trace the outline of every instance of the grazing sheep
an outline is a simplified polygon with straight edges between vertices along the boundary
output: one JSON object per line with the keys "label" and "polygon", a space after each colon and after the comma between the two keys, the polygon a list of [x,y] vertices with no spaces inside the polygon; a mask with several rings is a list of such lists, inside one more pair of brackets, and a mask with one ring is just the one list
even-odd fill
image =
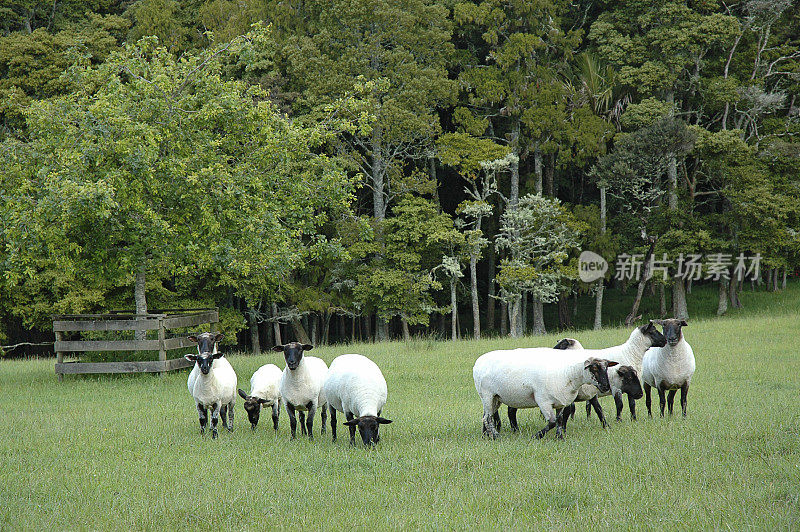
{"label": "grazing sheep", "polygon": [[323,388],[330,412],[332,439],[336,442],[336,411],[344,413],[348,422],[343,424],[349,427],[351,445],[355,445],[355,432],[357,427],[365,446],[374,445],[380,441],[379,426],[393,422],[380,416],[387,399],[387,385],[380,369],[373,361],[359,354],[345,354],[334,359],[328,372]]}
{"label": "grazing sheep", "polygon": [[281,404],[280,385],[282,372],[275,364],[267,364],[260,367],[252,376],[250,382],[250,396],[241,389],[237,391],[244,400],[244,406],[251,424],[252,430],[256,430],[262,407],[271,407],[274,430],[277,432]]}
{"label": "grazing sheep", "polygon": [[659,394],[661,416],[664,417],[665,401],[665,391],[669,390],[668,398],[669,414],[672,415],[674,398],[677,390],[681,390],[681,405],[683,417],[687,416],[687,399],[690,383],[695,370],[695,359],[692,348],[685,339],[681,329],[689,324],[685,320],[673,319],[657,321],[663,328],[666,339],[668,345],[649,349],[644,356],[642,377],[644,382],[645,401],[648,413],[651,417],[651,388],[656,388]]}
{"label": "grazing sheep", "polygon": [[219,417],[222,417],[223,424],[229,431],[233,432],[234,408],[236,394],[237,378],[236,374],[229,362],[217,350],[217,342],[222,339],[222,334],[204,333],[187,337],[198,344],[198,355],[191,354],[185,355],[186,359],[196,363],[187,380],[187,386],[195,401],[199,416],[200,432],[203,436],[208,423],[208,409],[211,408],[211,419],[212,439],[216,439],[218,435],[217,426]]}
{"label": "grazing sheep", "polygon": [[[309,439],[313,441],[313,419],[318,407],[322,407],[321,412],[322,427],[320,433],[325,434],[325,426],[327,419],[326,402],[322,390],[328,367],[322,359],[310,356],[304,356],[304,352],[313,349],[313,345],[292,342],[287,344],[274,346],[273,351],[283,351],[287,365],[282,374],[280,385],[280,395],[285,404],[289,418],[292,439],[296,438],[296,424],[295,411],[299,412],[300,416],[301,432],[308,435]],[[306,422],[304,412],[308,411],[308,418]]]}
{"label": "grazing sheep", "polygon": [[499,435],[494,425],[494,415],[501,403],[516,408],[527,408],[538,406],[548,425],[536,434],[539,439],[558,424],[557,437],[563,438],[563,429],[557,422],[559,412],[573,402],[578,391],[583,384],[592,384],[604,392],[609,391],[607,368],[618,363],[591,357],[583,358],[583,351],[577,351],[576,355],[564,356],[563,352],[550,349],[524,349],[493,351],[480,356],[473,367],[474,384],[483,404],[482,432],[495,440]]}
{"label": "grazing sheep", "polygon": [[[570,338],[564,338],[557,343],[554,349],[561,350],[566,350],[583,349],[583,347],[578,340]],[[519,429],[516,415],[517,413],[517,409],[510,406],[509,405],[507,413],[510,427],[512,432],[517,432]],[[500,430],[501,425],[499,411],[494,416],[494,420],[497,430]],[[584,388],[589,388],[594,390],[593,386],[587,386]]]}

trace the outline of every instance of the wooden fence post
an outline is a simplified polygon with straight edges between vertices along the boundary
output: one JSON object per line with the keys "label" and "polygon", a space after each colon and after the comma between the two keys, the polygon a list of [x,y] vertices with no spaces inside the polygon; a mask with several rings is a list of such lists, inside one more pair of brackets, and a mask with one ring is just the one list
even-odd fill
{"label": "wooden fence post", "polygon": [[158,329],[159,351],[159,360],[163,365],[163,369],[160,373],[161,377],[166,371],[166,360],[165,331],[164,318],[159,316],[158,321]]}
{"label": "wooden fence post", "polygon": [[[64,353],[60,350],[56,352],[57,358],[57,366],[63,363]],[[57,343],[62,341],[63,337],[63,334],[60,330],[55,332],[56,341]],[[63,381],[63,373],[58,373],[58,381],[61,382]]]}

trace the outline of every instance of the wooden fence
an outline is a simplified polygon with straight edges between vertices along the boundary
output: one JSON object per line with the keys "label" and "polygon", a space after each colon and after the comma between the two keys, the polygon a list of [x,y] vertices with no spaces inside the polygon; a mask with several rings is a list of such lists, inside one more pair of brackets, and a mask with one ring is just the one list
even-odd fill
{"label": "wooden fence", "polygon": [[[192,364],[182,357],[167,360],[167,351],[196,345],[184,336],[167,338],[167,330],[209,324],[214,331],[219,320],[218,308],[205,308],[203,309],[167,309],[141,315],[119,312],[104,314],[66,315],[53,317],[53,328],[56,338],[54,349],[58,358],[54,368],[60,382],[65,374],[153,372],[163,372],[190,366]],[[100,352],[102,351],[158,351],[158,360],[109,362],[80,362],[76,361],[64,362],[64,355],[70,352]],[[149,331],[158,330],[158,339],[130,340],[65,340],[67,332],[104,331]]]}

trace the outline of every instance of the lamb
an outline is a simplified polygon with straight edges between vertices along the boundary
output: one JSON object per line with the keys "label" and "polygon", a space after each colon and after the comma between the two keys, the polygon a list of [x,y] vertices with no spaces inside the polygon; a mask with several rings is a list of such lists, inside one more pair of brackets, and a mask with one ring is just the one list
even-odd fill
{"label": "lamb", "polygon": [[563,439],[563,429],[557,422],[559,413],[573,402],[581,386],[591,384],[606,393],[609,389],[607,370],[618,363],[592,357],[583,357],[583,351],[577,351],[578,354],[565,357],[563,352],[550,349],[525,349],[493,351],[480,356],[473,367],[474,384],[483,404],[482,428],[484,433],[495,440],[499,435],[494,425],[494,415],[501,403],[516,408],[526,408],[538,406],[548,424],[535,435],[540,439],[552,428],[557,427],[556,436]]}
{"label": "lamb", "polygon": [[251,423],[252,430],[256,430],[262,407],[271,407],[274,430],[277,432],[281,404],[280,385],[282,372],[275,364],[267,364],[260,367],[253,375],[250,381],[250,396],[241,389],[237,391],[244,400],[244,407]]}
{"label": "lamb", "polygon": [[685,320],[675,319],[668,319],[656,322],[662,325],[666,339],[668,345],[649,349],[644,355],[642,376],[644,383],[645,400],[648,413],[651,417],[651,388],[656,388],[659,394],[661,416],[664,417],[665,401],[665,391],[669,390],[668,398],[669,414],[673,415],[673,403],[677,389],[681,390],[681,405],[683,417],[687,416],[687,399],[690,383],[695,370],[695,360],[692,347],[687,343],[681,329],[689,324]]}
{"label": "lamb", "polygon": [[387,399],[387,385],[380,368],[371,360],[361,354],[344,354],[333,360],[324,384],[323,389],[330,413],[332,440],[336,442],[336,411],[345,413],[347,421],[344,425],[349,427],[351,445],[355,445],[355,430],[358,430],[365,446],[374,446],[380,441],[379,428],[381,424],[388,424],[393,422],[380,416]]}
{"label": "lamb", "polygon": [[218,435],[217,426],[219,417],[222,417],[223,424],[231,433],[233,430],[234,410],[237,382],[237,375],[230,364],[217,349],[217,342],[223,338],[223,334],[203,333],[197,336],[193,335],[187,337],[198,344],[198,355],[191,354],[185,355],[186,359],[196,363],[187,380],[187,386],[195,401],[199,416],[200,428],[201,435],[205,435],[205,431],[208,424],[208,409],[211,408],[211,421],[212,439],[216,439]]}
{"label": "lamb", "polygon": [[[308,434],[309,440],[313,440],[313,419],[317,409],[322,406],[321,413],[322,426],[321,433],[325,434],[325,426],[327,419],[326,402],[322,389],[328,368],[324,361],[316,357],[304,356],[304,352],[313,349],[313,345],[292,342],[287,344],[274,346],[273,351],[283,351],[287,365],[282,374],[279,389],[281,397],[285,404],[289,418],[292,440],[296,437],[296,422],[295,411],[299,412],[302,435]],[[304,415],[307,410],[308,416],[307,422]]]}
{"label": "lamb", "polygon": [[[578,340],[570,338],[565,338],[560,340],[553,349],[562,350],[579,349],[583,349],[583,347]],[[507,414],[508,414],[509,422],[512,432],[516,432],[519,430],[516,416],[517,412],[517,409],[509,406]],[[495,413],[494,420],[497,429],[499,430],[501,425],[500,420],[499,412]],[[592,388],[591,386],[587,386],[587,388]]]}

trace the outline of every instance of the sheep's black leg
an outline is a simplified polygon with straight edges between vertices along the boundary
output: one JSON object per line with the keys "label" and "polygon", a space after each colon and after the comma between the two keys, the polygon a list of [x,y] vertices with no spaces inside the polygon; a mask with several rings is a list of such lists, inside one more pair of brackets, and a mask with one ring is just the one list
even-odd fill
{"label": "sheep's black leg", "polygon": [[296,435],[297,420],[295,414],[295,409],[293,404],[286,402],[286,408],[290,423],[291,439],[295,439]]}
{"label": "sheep's black leg", "polygon": [[623,407],[622,396],[622,392],[617,392],[619,393],[614,394],[614,398],[616,409],[616,420],[621,422],[621,414]]}
{"label": "sheep's black leg", "polygon": [[229,426],[228,424],[227,426],[227,430],[228,428],[229,432],[233,432],[234,428],[234,402],[232,402],[227,405],[228,411]]}
{"label": "sheep's black leg", "polygon": [[307,433],[306,422],[306,415],[304,411],[298,411],[299,420],[301,431],[301,435],[306,435]]}
{"label": "sheep's black leg", "polygon": [[574,420],[576,409],[574,401],[571,405],[570,414],[570,418]]}
{"label": "sheep's black leg", "polygon": [[220,417],[222,421],[224,427],[227,427],[227,418],[228,420],[227,413],[227,406],[226,404],[221,406],[220,411]]}
{"label": "sheep's black leg", "polygon": [[321,409],[321,434],[324,435],[326,431],[327,415],[327,409],[324,405]]}
{"label": "sheep's black leg", "polygon": [[[540,410],[547,420],[548,424],[542,429],[535,434],[535,438],[539,439],[543,438],[546,433],[553,428],[557,426],[558,422],[558,418],[551,405],[546,405],[544,406],[540,405]],[[560,432],[560,426],[556,433],[563,437],[563,432]]]}
{"label": "sheep's black leg", "polygon": [[499,431],[501,428],[501,418],[498,409],[493,415],[493,420],[495,427],[495,429]]}
{"label": "sheep's black leg", "polygon": [[592,407],[590,399],[589,401],[586,401],[586,416],[587,420],[590,418],[591,414],[591,409]]}
{"label": "sheep's black leg", "polygon": [[198,403],[197,408],[199,416],[200,430],[200,434],[203,435],[205,434],[205,431],[208,424],[208,416],[206,407]]}
{"label": "sheep's black leg", "polygon": [[211,419],[212,439],[216,439],[218,435],[217,427],[220,415],[221,405],[217,402],[212,409],[211,415]]}
{"label": "sheep's black leg", "polygon": [[651,408],[651,387],[648,383],[643,383],[643,386],[645,394],[645,402],[649,417],[652,417]]}
{"label": "sheep's black leg", "polygon": [[660,405],[660,413],[662,418],[664,415],[665,408],[666,404],[665,395],[665,391],[663,387],[659,385],[658,389]]}
{"label": "sheep's black leg", "polygon": [[280,410],[280,406],[279,402],[276,401],[272,406],[272,418],[274,430],[277,432],[278,428],[279,416]]}
{"label": "sheep's black leg", "polygon": [[606,428],[608,425],[604,415],[602,407],[599,402],[598,396],[596,396],[587,401],[587,405],[591,405],[594,409],[600,421],[603,428]]}
{"label": "sheep's black leg", "polygon": [[308,409],[307,420],[307,434],[310,441],[313,441],[313,422],[317,407],[313,404],[310,404]]}
{"label": "sheep's black leg", "polygon": [[[350,433],[350,442],[351,446],[355,446],[355,437],[356,427],[354,426],[348,426]],[[353,420],[354,418],[353,414],[350,412],[348,412],[344,415],[346,415],[346,420],[349,421]]]}
{"label": "sheep's black leg", "polygon": [[667,398],[669,414],[671,417],[673,414],[673,412],[674,398],[677,392],[677,389],[673,389],[669,391]]}
{"label": "sheep's black leg", "polygon": [[574,403],[572,403],[563,409],[557,417],[557,420],[560,426],[562,432],[565,433],[568,421],[570,416],[574,416],[574,413],[576,408]]}
{"label": "sheep's black leg", "polygon": [[335,442],[337,438],[336,415],[336,411],[333,406],[329,405],[331,425],[332,441]]}
{"label": "sheep's black leg", "polygon": [[635,421],[637,420],[636,416],[635,405],[635,399],[629,394],[628,396],[629,410],[630,408],[631,418],[634,422]]}
{"label": "sheep's black leg", "polygon": [[681,387],[681,397],[680,399],[683,417],[687,417],[687,400],[689,387],[689,383],[684,383]]}
{"label": "sheep's black leg", "polygon": [[[510,428],[512,432],[518,432],[519,430],[517,419],[517,408],[508,407],[508,416],[509,420]],[[499,424],[497,428],[499,429]]]}

